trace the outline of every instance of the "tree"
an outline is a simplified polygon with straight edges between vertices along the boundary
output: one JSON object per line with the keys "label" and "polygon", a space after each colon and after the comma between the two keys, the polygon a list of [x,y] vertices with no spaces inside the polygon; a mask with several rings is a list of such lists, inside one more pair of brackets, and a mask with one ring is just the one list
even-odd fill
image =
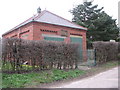
{"label": "tree", "polygon": [[108,41],[112,39],[116,40],[117,39],[119,30],[116,24],[116,19],[112,19],[112,17],[111,17],[103,11],[103,7],[99,9],[98,8],[97,9],[98,5],[92,5],[92,2],[84,2],[84,3],[77,6],[70,11],[73,15],[73,17],[72,21],[80,25],[88,28],[87,36],[87,40],[90,41]]}
{"label": "tree", "polygon": [[84,2],[84,3],[77,6],[78,7],[72,8],[74,9],[70,11],[73,15],[74,16],[72,20],[74,21],[72,22],[76,22],[76,23],[86,27],[88,28],[90,24],[90,20],[98,19],[96,18],[99,16],[97,16],[103,8],[103,7],[100,9],[95,9],[99,6],[98,5],[92,6],[92,2]]}
{"label": "tree", "polygon": [[92,21],[92,26],[90,26],[87,34],[88,39],[91,35],[92,36],[92,40],[95,41],[108,41],[112,39],[115,40],[119,37],[118,36],[119,30],[116,24],[116,19],[111,19],[113,18],[108,15],[103,11],[102,12],[98,14],[98,19],[95,19],[93,23]]}

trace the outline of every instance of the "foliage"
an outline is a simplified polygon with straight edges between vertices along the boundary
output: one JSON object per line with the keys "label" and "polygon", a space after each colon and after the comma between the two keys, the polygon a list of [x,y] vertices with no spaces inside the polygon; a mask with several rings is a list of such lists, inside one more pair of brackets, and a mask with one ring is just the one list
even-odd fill
{"label": "foliage", "polygon": [[116,60],[112,61],[106,62],[105,63],[101,65],[101,67],[106,68],[113,68],[120,65],[120,61],[114,61]]}
{"label": "foliage", "polygon": [[87,32],[88,37],[92,36],[92,40],[95,41],[108,41],[112,39],[112,40],[116,40],[118,37],[119,30],[116,24],[116,20],[115,19],[111,19],[113,18],[111,17],[104,12],[102,12],[97,15],[99,15],[99,19],[94,20],[94,22],[93,23],[95,28],[91,27],[90,26],[90,30],[88,30],[88,34]]}
{"label": "foliage", "polygon": [[120,61],[120,41],[118,44],[118,58]]}
{"label": "foliage", "polygon": [[98,42],[94,42],[93,46],[96,51],[96,59],[98,64],[99,64],[113,60],[117,60],[118,58],[117,59],[118,51],[118,42],[104,42],[100,41]]}
{"label": "foliage", "polygon": [[76,69],[74,70],[66,70],[68,71],[54,69],[40,72],[35,73],[37,72],[28,73],[20,74],[7,74],[3,73],[2,82],[3,80],[2,87],[3,88],[15,88],[30,87],[34,87],[43,83],[50,83],[56,81],[68,79],[81,76],[86,76],[84,75],[88,76],[91,72],[92,74],[101,70],[104,70],[112,68],[118,66],[118,62],[120,66],[120,61],[108,61],[110,62],[106,62],[102,64],[101,63],[99,67],[95,67],[90,69],[86,71]]}
{"label": "foliage", "polygon": [[76,23],[88,28],[90,27],[90,24],[92,27],[91,23],[92,25],[92,21],[98,18],[98,14],[100,13],[103,8],[103,6],[101,9],[97,9],[98,5],[96,5],[92,6],[92,2],[84,2],[84,3],[79,5],[74,8],[72,9],[74,10],[69,11],[73,14],[74,18],[73,16],[73,22],[77,22]]}
{"label": "foliage", "polygon": [[119,37],[118,36],[119,30],[116,24],[116,19],[112,19],[112,17],[107,14],[102,10],[103,8],[103,7],[99,9],[98,10],[98,5],[92,5],[92,2],[84,2],[84,3],[77,6],[70,11],[73,15],[73,22],[77,23],[78,24],[88,28],[87,36],[88,42],[88,43],[92,43],[89,41],[108,41],[112,39],[115,40]]}
{"label": "foliage", "polygon": [[120,60],[120,52],[118,55],[118,59]]}
{"label": "foliage", "polygon": [[118,44],[118,53],[120,53],[120,41]]}
{"label": "foliage", "polygon": [[2,76],[3,82],[3,88],[17,88],[26,87],[30,85],[39,85],[41,83],[49,83],[55,81],[66,79],[80,76],[81,75],[85,74],[85,71],[79,70],[78,69],[65,71],[64,70],[60,70],[55,69],[48,71],[43,71],[39,73],[35,73],[23,74],[3,74],[3,78]]}
{"label": "foliage", "polygon": [[120,42],[120,35],[117,39],[117,42]]}
{"label": "foliage", "polygon": [[[61,42],[41,41],[33,41],[25,40],[14,38],[10,38],[8,39],[3,39],[2,46],[3,44],[2,55],[3,63],[3,67],[6,66],[4,67],[8,69],[4,69],[6,70],[13,71],[19,73],[21,73],[21,70],[25,70],[25,66],[23,66],[23,63],[27,61],[30,66],[33,66],[31,67],[33,68],[29,67],[29,70],[41,70],[54,68],[63,69],[68,69],[77,68],[77,62],[79,58],[79,55],[78,50],[79,46],[78,44],[74,44]],[[9,64],[9,65],[7,64],[8,62]]]}

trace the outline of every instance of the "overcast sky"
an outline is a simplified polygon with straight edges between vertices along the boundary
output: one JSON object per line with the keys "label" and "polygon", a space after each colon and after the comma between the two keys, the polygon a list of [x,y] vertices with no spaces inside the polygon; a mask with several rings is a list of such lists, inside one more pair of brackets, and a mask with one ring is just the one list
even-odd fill
{"label": "overcast sky", "polygon": [[[42,10],[47,10],[71,21],[72,19],[72,14],[68,12],[74,7],[79,4],[82,4],[83,2],[83,0],[0,0],[0,36],[7,31],[13,28],[14,27],[27,19],[37,13],[37,8],[40,6]],[[100,8],[101,7],[104,7],[104,11],[111,16],[113,16],[114,19],[118,19],[118,1],[120,1],[120,0],[94,0],[93,5],[98,4]]]}

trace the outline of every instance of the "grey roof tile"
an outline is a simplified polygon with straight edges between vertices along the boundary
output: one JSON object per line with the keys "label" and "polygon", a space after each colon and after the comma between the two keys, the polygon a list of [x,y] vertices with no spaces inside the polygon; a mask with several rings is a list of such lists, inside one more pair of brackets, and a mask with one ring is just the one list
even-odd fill
{"label": "grey roof tile", "polygon": [[87,30],[87,28],[85,28],[74,23],[61,17],[46,10],[43,11],[39,14],[35,15],[22,23],[18,25],[12,29],[7,32],[2,35],[4,35],[22,26],[33,21],[39,22],[52,24],[64,26],[74,28],[85,30]]}

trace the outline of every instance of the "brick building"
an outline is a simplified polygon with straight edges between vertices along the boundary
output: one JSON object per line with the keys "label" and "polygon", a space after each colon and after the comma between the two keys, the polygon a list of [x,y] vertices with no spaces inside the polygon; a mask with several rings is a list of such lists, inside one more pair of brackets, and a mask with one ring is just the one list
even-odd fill
{"label": "brick building", "polygon": [[61,17],[46,10],[45,10],[41,12],[40,12],[27,20],[15,27],[9,31],[3,34],[2,37],[5,38],[18,38],[30,40],[43,40],[60,41],[64,41],[69,43],[70,42],[76,42],[80,44],[80,46],[81,50],[85,51],[86,49],[86,34],[87,28],[85,28],[81,26],[75,24]]}

